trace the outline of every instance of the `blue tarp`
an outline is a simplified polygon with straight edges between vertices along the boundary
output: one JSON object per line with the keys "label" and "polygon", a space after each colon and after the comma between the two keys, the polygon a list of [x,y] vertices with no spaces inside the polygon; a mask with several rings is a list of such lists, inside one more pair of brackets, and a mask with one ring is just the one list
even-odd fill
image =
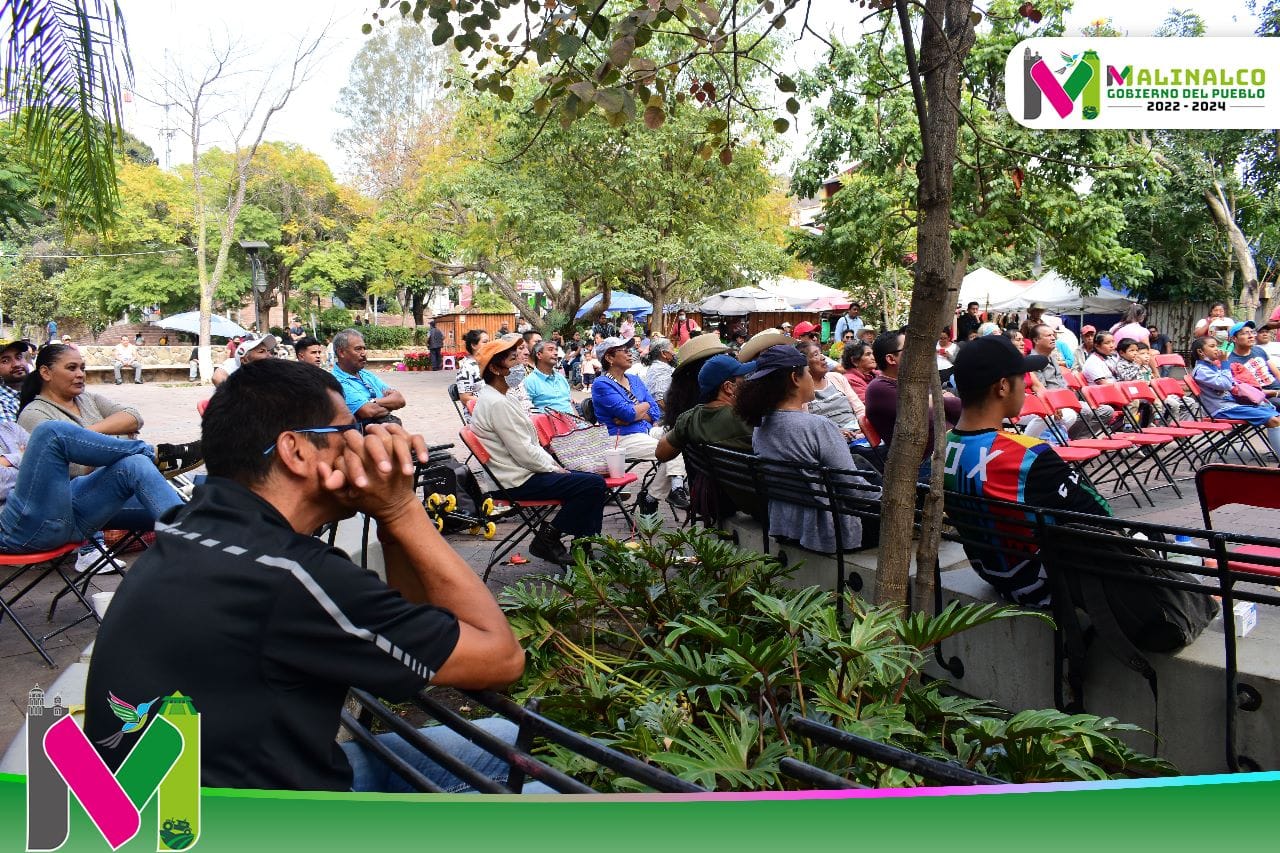
{"label": "blue tarp", "polygon": [[[638,296],[622,291],[611,291],[610,306],[606,314],[617,314],[621,312],[630,312],[638,320],[648,316],[652,311],[652,304]],[[580,319],[593,309],[601,301],[602,295],[596,295],[583,304],[575,316],[575,319]]]}

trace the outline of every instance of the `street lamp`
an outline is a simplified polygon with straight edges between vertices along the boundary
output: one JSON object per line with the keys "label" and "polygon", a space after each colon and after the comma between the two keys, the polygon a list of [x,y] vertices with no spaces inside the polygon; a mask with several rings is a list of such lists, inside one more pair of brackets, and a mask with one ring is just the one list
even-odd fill
{"label": "street lamp", "polygon": [[258,256],[258,251],[270,248],[266,242],[242,240],[239,245],[248,255],[250,263],[252,287],[254,295],[255,321],[259,335],[265,334],[268,325],[264,322],[263,302],[268,286],[264,267],[261,260]]}

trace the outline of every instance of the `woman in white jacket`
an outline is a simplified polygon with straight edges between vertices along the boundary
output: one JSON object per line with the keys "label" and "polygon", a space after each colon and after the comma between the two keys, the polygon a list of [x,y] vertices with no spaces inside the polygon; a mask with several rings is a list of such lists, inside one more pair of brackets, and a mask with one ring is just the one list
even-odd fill
{"label": "woman in white jacket", "polygon": [[603,478],[599,474],[566,471],[538,442],[536,432],[523,406],[508,396],[507,377],[518,358],[517,349],[523,339],[518,335],[508,335],[483,345],[477,350],[476,359],[483,382],[478,392],[471,427],[491,456],[488,465],[506,497],[529,500],[554,499],[564,503],[553,522],[543,526],[528,549],[532,555],[564,565],[570,563],[570,555],[560,540],[563,535],[586,536],[600,533],[607,492]]}

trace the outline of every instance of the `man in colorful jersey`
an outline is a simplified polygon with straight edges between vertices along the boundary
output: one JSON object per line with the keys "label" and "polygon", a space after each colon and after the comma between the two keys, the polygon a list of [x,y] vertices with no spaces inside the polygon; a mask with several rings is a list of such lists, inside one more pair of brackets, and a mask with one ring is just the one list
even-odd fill
{"label": "man in colorful jersey", "polygon": [[[1081,476],[1078,470],[1066,464],[1046,441],[1001,430],[1003,421],[1020,413],[1025,395],[1025,374],[1045,368],[1047,358],[1039,354],[1024,356],[1005,336],[988,336],[969,342],[957,356],[953,375],[963,407],[958,424],[948,435],[945,475],[946,505],[949,512],[965,512],[964,523],[973,524],[972,508],[965,495],[1110,517],[1110,507]],[[1006,599],[1026,606],[1045,607],[1050,603],[1050,588],[1034,545],[1001,538],[1001,511],[978,514],[991,526],[991,548],[965,544],[965,550],[975,570]],[[1027,515],[1018,513],[1008,532],[1012,538]]]}

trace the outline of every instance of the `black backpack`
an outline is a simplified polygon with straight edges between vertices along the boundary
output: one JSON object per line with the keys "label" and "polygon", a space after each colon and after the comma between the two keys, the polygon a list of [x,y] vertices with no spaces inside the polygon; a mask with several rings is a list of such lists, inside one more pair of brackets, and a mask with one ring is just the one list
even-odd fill
{"label": "black backpack", "polygon": [[[1075,695],[1074,710],[1083,710],[1083,678],[1086,650],[1085,630],[1079,620],[1076,607],[1087,612],[1092,629],[1111,655],[1145,679],[1154,698],[1158,699],[1156,671],[1142,651],[1171,653],[1192,643],[1218,614],[1218,606],[1206,593],[1149,582],[1143,578],[1199,585],[1197,577],[1159,564],[1167,559],[1156,542],[1141,546],[1142,539],[1124,538],[1124,531],[1075,523],[1046,526],[1040,552],[1052,587],[1055,618],[1063,632],[1070,669],[1067,676]],[[1111,567],[1117,575],[1077,570],[1082,565]]]}

